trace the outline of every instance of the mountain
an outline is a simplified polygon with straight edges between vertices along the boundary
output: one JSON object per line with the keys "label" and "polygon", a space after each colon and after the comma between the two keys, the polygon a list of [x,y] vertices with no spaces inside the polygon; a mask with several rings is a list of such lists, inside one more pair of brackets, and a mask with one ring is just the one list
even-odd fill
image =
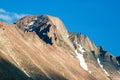
{"label": "mountain", "polygon": [[104,50],[102,46],[96,46],[87,36],[82,34],[78,34],[71,32],[67,31],[63,23],[59,18],[47,15],[41,15],[37,16],[26,16],[22,18],[13,24],[9,24],[2,22],[0,22],[0,80],[120,80],[120,57],[116,57],[109,53],[108,51]]}

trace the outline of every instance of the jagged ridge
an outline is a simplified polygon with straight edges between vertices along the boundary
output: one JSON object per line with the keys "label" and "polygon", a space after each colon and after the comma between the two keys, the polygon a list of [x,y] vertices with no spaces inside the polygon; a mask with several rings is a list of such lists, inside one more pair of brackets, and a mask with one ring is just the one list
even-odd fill
{"label": "jagged ridge", "polygon": [[64,25],[61,21],[61,20],[55,17],[50,16],[46,15],[42,15],[38,16],[27,16],[19,20],[13,25],[9,25],[2,23],[0,23],[3,27],[0,27],[0,47],[0,55],[5,55],[0,57],[2,58],[6,57],[5,59],[7,60],[21,70],[25,76],[31,79],[36,80],[42,79],[43,80],[68,80],[66,79],[73,80],[91,80],[89,79],[96,80],[118,80],[120,79],[119,74],[120,76],[119,67],[119,58],[117,58],[112,55],[106,51],[101,47],[96,47],[94,43],[86,36],[82,34],[78,34],[70,32],[67,31]]}

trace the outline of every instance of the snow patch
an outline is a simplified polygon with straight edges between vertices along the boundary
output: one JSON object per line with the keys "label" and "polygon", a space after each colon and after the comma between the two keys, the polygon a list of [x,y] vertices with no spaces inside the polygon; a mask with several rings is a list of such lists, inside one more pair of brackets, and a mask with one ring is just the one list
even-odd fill
{"label": "snow patch", "polygon": [[118,67],[120,65],[118,61],[117,60]]}
{"label": "snow patch", "polygon": [[99,65],[107,76],[109,76],[108,72],[104,69],[102,64],[101,63],[99,58],[97,58],[97,61]]}
{"label": "snow patch", "polygon": [[97,60],[97,61],[100,67],[103,68],[103,64],[102,66],[98,57]]}
{"label": "snow patch", "polygon": [[[84,70],[88,71],[89,74],[93,73],[88,69],[87,62],[86,64],[85,60],[83,56],[83,53],[86,52],[80,44],[79,46],[79,51],[82,53],[79,53],[76,49],[75,52],[80,63],[80,65]],[[75,42],[76,44],[78,43],[76,42]]]}
{"label": "snow patch", "polygon": [[29,23],[28,26],[30,26],[34,24],[34,21],[33,21]]}
{"label": "snow patch", "polygon": [[81,45],[79,45],[79,49],[83,54],[85,51]]}
{"label": "snow patch", "polygon": [[89,71],[88,70],[89,74],[93,74],[91,73],[93,72]]}
{"label": "snow patch", "polygon": [[33,20],[37,20],[38,18],[37,17]]}
{"label": "snow patch", "polygon": [[120,71],[116,71],[119,73],[120,75]]}
{"label": "snow patch", "polygon": [[33,30],[33,28],[29,29],[30,32],[34,31]]}
{"label": "snow patch", "polygon": [[77,44],[77,42],[74,43]]}
{"label": "snow patch", "polygon": [[80,65],[84,70],[88,71],[88,68],[83,56],[83,54],[78,53],[76,49],[75,52],[77,56],[77,57],[79,60],[80,61]]}
{"label": "snow patch", "polygon": [[43,33],[43,35],[48,35],[45,33]]}
{"label": "snow patch", "polygon": [[23,71],[29,78],[30,76],[24,69]]}
{"label": "snow patch", "polygon": [[93,73],[88,69],[87,65],[83,56],[83,54],[77,52],[77,50],[75,50],[75,52],[80,63],[80,66],[85,70],[89,72],[89,74]]}
{"label": "snow patch", "polygon": [[103,68],[103,70],[107,76],[109,76],[108,72]]}
{"label": "snow patch", "polygon": [[67,38],[69,38],[69,35],[67,33]]}

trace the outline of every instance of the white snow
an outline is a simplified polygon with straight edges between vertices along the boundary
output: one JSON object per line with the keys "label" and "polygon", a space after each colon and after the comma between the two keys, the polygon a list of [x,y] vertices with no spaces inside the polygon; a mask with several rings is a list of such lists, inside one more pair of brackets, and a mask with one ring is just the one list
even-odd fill
{"label": "white snow", "polygon": [[118,61],[117,60],[118,67],[120,65]]}
{"label": "white snow", "polygon": [[48,35],[45,33],[43,33],[43,35]]}
{"label": "white snow", "polygon": [[84,48],[80,45],[79,44],[79,50],[83,53],[86,51],[82,49]]}
{"label": "white snow", "polygon": [[119,73],[120,75],[120,71],[116,71]]}
{"label": "white snow", "polygon": [[67,38],[69,38],[69,35],[67,33]]}
{"label": "white snow", "polygon": [[30,30],[29,28],[29,31],[33,31],[32,27]]}
{"label": "white snow", "polygon": [[28,26],[30,26],[34,24],[34,21],[33,21],[29,23]]}
{"label": "white snow", "polygon": [[74,43],[77,44],[77,42]]}
{"label": "white snow", "polygon": [[93,72],[89,71],[88,70],[89,74],[93,74],[91,73]]}
{"label": "white snow", "polygon": [[33,20],[37,20],[37,16],[36,18]]}
{"label": "white snow", "polygon": [[97,60],[97,61],[100,67],[103,68],[103,64],[102,66],[98,57]]}
{"label": "white snow", "polygon": [[99,58],[97,58],[97,61],[99,65],[107,76],[109,76],[108,72],[104,69],[102,64],[101,63]]}
{"label": "white snow", "polygon": [[[87,65],[83,56],[83,53],[86,51],[82,49],[84,48],[80,45],[79,44],[79,49],[81,52],[80,54],[76,49],[75,52],[80,63],[80,65],[84,70],[88,71],[89,74],[93,73],[89,70]],[[76,44],[78,43],[76,42],[75,42]]]}
{"label": "white snow", "polygon": [[87,65],[83,56],[83,54],[77,52],[77,50],[75,50],[75,52],[80,63],[80,66],[85,70],[89,72],[89,74],[93,73],[88,69]]}
{"label": "white snow", "polygon": [[30,76],[24,69],[23,71],[29,78]]}
{"label": "white snow", "polygon": [[88,68],[83,56],[83,54],[78,53],[76,49],[75,52],[77,56],[77,57],[79,60],[80,61],[80,65],[84,70],[88,71]]}
{"label": "white snow", "polygon": [[107,76],[109,76],[108,72],[103,68],[103,70]]}

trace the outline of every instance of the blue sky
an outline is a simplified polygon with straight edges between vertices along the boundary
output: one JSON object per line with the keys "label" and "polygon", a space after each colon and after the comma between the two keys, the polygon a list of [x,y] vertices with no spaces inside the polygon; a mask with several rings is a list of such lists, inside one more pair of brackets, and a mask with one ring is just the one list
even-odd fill
{"label": "blue sky", "polygon": [[86,35],[97,45],[101,45],[103,46],[105,50],[109,51],[111,53],[116,56],[120,55],[120,33],[120,0],[56,0],[58,1],[52,0],[13,0],[15,1],[7,0],[1,0],[0,3],[0,20],[3,21],[10,23],[21,17],[22,17],[25,15],[30,14],[34,15],[47,14],[59,17],[64,23],[69,31],[80,33],[82,33]]}

